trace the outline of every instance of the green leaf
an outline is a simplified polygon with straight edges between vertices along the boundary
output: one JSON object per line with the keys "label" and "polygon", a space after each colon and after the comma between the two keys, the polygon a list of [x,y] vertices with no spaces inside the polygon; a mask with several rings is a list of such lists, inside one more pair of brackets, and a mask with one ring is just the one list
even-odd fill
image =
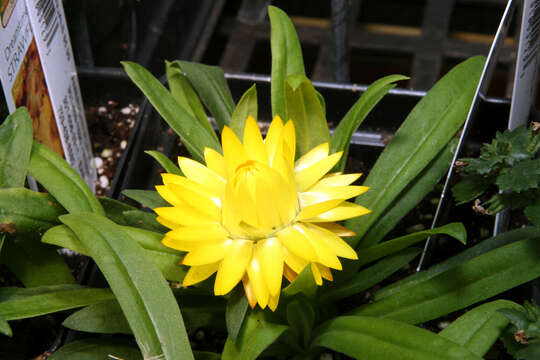
{"label": "green leaf", "polygon": [[201,99],[216,120],[220,131],[224,125],[228,125],[234,109],[234,102],[229,88],[223,72],[219,67],[205,65],[197,63],[184,61],[174,61],[173,63],[179,67],[196,90]]}
{"label": "green leaf", "polygon": [[242,325],[246,316],[248,308],[248,304],[243,288],[239,284],[233,291],[227,303],[226,312],[226,322],[228,337],[234,342],[236,341],[240,331]]}
{"label": "green leaf", "polygon": [[377,284],[406,265],[422,251],[417,248],[408,248],[394,255],[381,260],[375,264],[357,273],[355,272],[348,276],[353,278],[349,281],[338,283],[330,283],[320,297],[318,302],[322,305],[333,302],[336,300],[357,294]]}
{"label": "green leaf", "polygon": [[235,359],[250,360],[255,359],[271,344],[287,329],[287,326],[269,322],[264,319],[263,312],[250,312],[246,319],[236,342],[234,342],[228,337],[226,341],[222,356],[222,360],[237,360]]}
{"label": "green leaf", "polygon": [[529,344],[524,348],[519,350],[514,354],[514,358],[516,359],[525,360],[536,360],[540,358],[540,343],[531,343],[533,344]]}
{"label": "green leaf", "polygon": [[[72,314],[64,321],[63,325],[69,328],[80,331],[96,333],[104,333],[111,334],[116,333],[133,334],[119,304],[115,299],[111,301],[105,302],[88,306]],[[196,329],[206,326],[212,326],[213,329],[220,330],[225,326],[221,326],[225,304],[224,298],[218,298],[211,294],[202,293],[198,290],[186,289],[172,289],[176,299],[182,301],[182,307],[181,309],[187,329]]]}
{"label": "green leaf", "polygon": [[272,58],[271,81],[271,100],[273,117],[279,116],[286,122],[285,80],[289,75],[306,75],[305,73],[301,46],[293,25],[287,14],[277,7],[269,6],[268,11],[271,27],[271,48]]}
{"label": "green leaf", "polygon": [[241,98],[233,112],[230,123],[230,127],[235,133],[239,139],[243,139],[244,127],[248,116],[252,116],[256,121],[258,117],[258,105],[257,96],[256,85],[254,84],[243,94]]}
{"label": "green leaf", "polygon": [[358,251],[358,256],[357,265],[360,266],[381,258],[395,253],[426,239],[431,236],[439,234],[444,234],[453,237],[465,245],[467,236],[465,228],[462,223],[452,223],[436,228],[417,232],[390,240],[384,242],[380,244]]}
{"label": "green leaf", "polygon": [[165,279],[139,246],[135,245],[123,229],[104,217],[89,213],[77,215],[72,214],[60,217],[61,221],[73,230],[81,242],[85,246],[105,277],[121,306],[133,332],[143,356],[148,357],[161,355],[166,359],[193,359],[189,341],[177,303]]}
{"label": "green leaf", "polygon": [[169,230],[156,221],[157,214],[147,212],[139,210],[130,210],[123,213],[127,225],[138,228],[155,232],[164,233]]}
{"label": "green leaf", "polygon": [[153,157],[165,170],[168,173],[179,175],[183,175],[183,174],[180,168],[175,164],[166,156],[162,153],[158,151],[147,150],[145,153]]}
{"label": "green leaf", "polygon": [[166,71],[170,92],[180,106],[192,116],[199,121],[202,126],[206,128],[208,132],[216,137],[215,132],[199,99],[199,98],[184,74],[177,64],[166,61]]}
{"label": "green leaf", "polygon": [[382,317],[415,324],[431,320],[471,305],[538,277],[540,273],[540,247],[539,238],[521,240],[495,249],[453,267],[429,279],[411,286],[405,291],[398,292],[355,310],[353,314],[360,315]]}
{"label": "green leaf", "polygon": [[305,295],[310,299],[314,298],[317,292],[317,286],[313,277],[313,274],[309,265],[307,265],[298,275],[295,280],[283,289],[282,293],[283,297],[291,297],[296,294],[301,293]]}
{"label": "green leaf", "polygon": [[93,212],[97,214],[103,215],[104,211],[101,205],[97,199],[84,181],[70,165],[63,159],[51,150],[35,141],[34,140],[29,164],[28,171],[38,182],[42,184],[53,197],[70,213]]}
{"label": "green leaf", "polygon": [[120,201],[103,196],[97,198],[104,209],[107,218],[120,225],[128,225],[124,216],[124,211],[136,210],[138,209],[134,207]]}
{"label": "green leaf", "polygon": [[530,322],[531,322],[526,315],[523,309],[518,309],[514,307],[510,308],[501,308],[497,310],[498,312],[519,329],[523,330],[528,329]]}
{"label": "green leaf", "polygon": [[440,332],[439,335],[455,343],[463,346],[478,356],[484,356],[494,343],[501,335],[510,321],[498,312],[498,310],[509,307],[518,309],[522,307],[513,302],[505,300],[497,300],[495,301],[483,304],[469,311],[455,320],[447,327]]}
{"label": "green leaf", "polygon": [[130,189],[122,190],[122,194],[127,197],[138,202],[142,205],[149,208],[154,209],[158,207],[163,207],[170,206],[156,191],[152,190],[142,190]]}
{"label": "green leaf", "polygon": [[20,281],[27,287],[31,287],[62,284],[75,284],[76,282],[68,266],[55,248],[45,244],[40,243],[38,239],[23,238],[19,237],[14,240],[9,239],[5,241],[4,251],[0,255],[0,263],[5,264],[16,277]]}
{"label": "green leaf", "polygon": [[414,326],[392,320],[358,316],[340,316],[325,323],[317,329],[311,347],[326,347],[357,359],[370,360],[389,359],[412,360],[481,360],[481,358],[466,349],[427,330]]}
{"label": "green leaf", "polygon": [[382,289],[375,294],[375,299],[379,300],[402,291],[408,290],[415,286],[436,276],[456,266],[488,252],[492,250],[517,241],[525,239],[531,239],[537,237],[539,229],[535,227],[527,227],[506,232],[491,238],[487,239],[472,247],[463,251],[459,254],[431,267],[425,271],[419,272],[386,287]]}
{"label": "green leaf", "polygon": [[22,107],[15,110],[12,114],[8,116],[0,126],[0,188],[23,187],[25,183],[25,179],[28,167],[32,145],[33,129],[32,120],[26,108]]}
{"label": "green leaf", "polygon": [[0,189],[0,224],[10,224],[17,235],[25,238],[38,239],[43,231],[59,223],[58,216],[66,213],[66,211],[50,194],[39,193],[23,188],[10,188],[8,189]]}
{"label": "green leaf", "polygon": [[[138,360],[144,359],[136,346],[132,341],[124,339],[108,338],[87,338],[89,339],[77,340],[69,343],[65,345],[48,357],[49,360],[96,360],[115,359]],[[110,357],[111,355],[115,357]]]}
{"label": "green leaf", "polygon": [[537,189],[540,185],[540,159],[530,159],[521,161],[515,165],[508,169],[508,171],[502,174],[497,177],[496,183],[501,191],[507,191],[520,192],[531,189]]}
{"label": "green leaf", "polygon": [[62,325],[68,328],[79,331],[100,333],[109,334],[115,334],[119,333],[124,334],[133,334],[117,300],[111,300],[110,301],[94,304],[86,307],[72,314],[63,321]]}
{"label": "green leaf", "polygon": [[285,102],[286,108],[285,121],[291,119],[295,125],[296,145],[296,156],[300,157],[321,143],[330,142],[330,135],[324,112],[316,92],[311,82],[303,75],[291,75],[285,79]]}
{"label": "green leaf", "polygon": [[375,244],[382,240],[386,234],[394,228],[398,222],[416,206],[432,190],[442,177],[448,170],[449,166],[457,145],[457,139],[453,139],[441,152],[400,194],[385,211],[383,215],[371,226],[365,237],[365,242]]}
{"label": "green leaf", "polygon": [[528,206],[524,211],[525,216],[534,224],[537,226],[540,226],[540,205],[536,205],[532,206]]}
{"label": "green leaf", "polygon": [[0,319],[0,334],[3,334],[7,336],[11,337],[13,334],[12,330],[7,321],[1,318]]}
{"label": "green leaf", "polygon": [[408,79],[408,77],[401,75],[392,75],[381,78],[372,83],[346,114],[335,129],[331,138],[330,149],[330,153],[335,153],[343,150],[343,155],[338,163],[334,168],[335,171],[343,171],[345,167],[352,135],[359,127],[370,112],[389,91],[396,86],[395,82]]}
{"label": "green leaf", "polygon": [[55,285],[51,286],[46,286],[30,288],[18,288],[8,287],[0,288],[0,318],[7,320],[15,320],[28,318],[80,307],[113,299],[114,297],[109,289],[88,288],[76,285]]}
{"label": "green leaf", "polygon": [[121,62],[126,72],[131,79],[146,96],[158,112],[169,125],[181,138],[187,149],[194,158],[199,161],[203,161],[204,157],[204,148],[209,147],[221,153],[221,146],[216,139],[215,134],[211,133],[195,118],[178,105],[177,101],[157,79],[147,70],[143,67],[135,63],[129,62]]}
{"label": "green leaf", "polygon": [[486,177],[482,175],[472,175],[466,177],[452,187],[452,193],[458,205],[464,204],[477,198],[485,192],[493,182],[495,179],[492,177]]}
{"label": "green leaf", "polygon": [[371,239],[369,243],[362,238],[381,215],[382,216],[393,201],[399,196],[412,180],[425,169],[453,137],[465,120],[474,95],[481,72],[485,61],[485,57],[473,57],[459,64],[440,80],[413,109],[378,159],[363,185],[369,186],[370,190],[357,198],[356,202],[372,211],[369,215],[347,221],[346,225],[358,235],[350,240],[353,246],[368,247],[374,244]]}
{"label": "green leaf", "polygon": [[286,313],[287,322],[289,323],[289,329],[296,337],[303,348],[307,348],[310,342],[312,330],[315,322],[315,311],[305,296],[297,296],[292,301],[287,304]]}
{"label": "green leaf", "polygon": [[[183,257],[182,253],[176,250],[164,246],[161,242],[163,235],[158,233],[136,228],[122,226],[121,228],[129,237],[143,248],[147,256],[168,280],[181,282],[184,278],[186,273],[186,268],[178,265]],[[90,255],[89,251],[79,240],[73,231],[63,225],[49,229],[43,236],[42,242],[70,249],[79,253],[86,255]]]}

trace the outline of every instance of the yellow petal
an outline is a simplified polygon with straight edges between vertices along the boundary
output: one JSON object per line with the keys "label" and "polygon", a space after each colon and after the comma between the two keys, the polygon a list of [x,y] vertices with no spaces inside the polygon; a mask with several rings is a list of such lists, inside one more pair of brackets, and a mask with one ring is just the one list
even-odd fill
{"label": "yellow petal", "polygon": [[220,241],[226,239],[229,235],[228,231],[225,230],[220,224],[216,223],[217,224],[210,224],[203,226],[184,226],[174,230],[168,232],[166,236],[177,240],[191,242],[207,242]]}
{"label": "yellow petal", "polygon": [[313,225],[316,225],[329,231],[330,231],[336,235],[342,237],[355,236],[356,234],[351,230],[337,223],[328,222],[326,223],[313,223]]}
{"label": "yellow petal", "polygon": [[247,272],[249,279],[249,283],[259,305],[263,309],[267,306],[269,297],[269,293],[263,276],[261,267],[260,263],[260,259],[256,254],[252,259],[250,263],[247,268]]}
{"label": "yellow petal", "polygon": [[307,167],[296,172],[295,173],[297,184],[298,191],[303,192],[307,190],[324,176],[327,172],[331,170],[341,157],[343,152],[339,152],[331,155]]}
{"label": "yellow petal", "polygon": [[289,120],[284,126],[282,132],[282,141],[284,145],[284,150],[285,148],[284,154],[290,165],[294,167],[294,163],[296,146],[295,130],[293,121]]}
{"label": "yellow petal", "polygon": [[160,216],[157,216],[156,219],[157,222],[166,227],[170,229],[174,229],[180,226],[180,224],[166,219]]}
{"label": "yellow petal", "polygon": [[283,128],[283,124],[281,118],[278,116],[276,116],[271,123],[264,142],[266,147],[269,158],[270,164],[272,164],[277,148],[281,136],[281,132]]}
{"label": "yellow petal", "polygon": [[212,263],[217,262],[225,258],[231,250],[233,244],[233,240],[227,240],[220,243],[216,243],[209,245],[201,246],[188,253],[184,258],[182,262],[185,265],[191,266],[195,266],[206,265]]}
{"label": "yellow petal", "polygon": [[372,211],[362,206],[353,203],[347,202],[343,202],[343,203],[333,209],[332,209],[313,218],[304,220],[302,221],[308,222],[332,222],[339,221],[360,216],[370,213]]}
{"label": "yellow petal", "polygon": [[246,162],[248,158],[244,147],[234,132],[227,126],[224,126],[222,133],[222,143],[227,175],[227,179],[231,179],[235,173],[238,166]]}
{"label": "yellow petal", "polygon": [[254,118],[250,115],[247,119],[245,125],[243,137],[243,142],[245,149],[248,149],[247,154],[247,158],[258,161],[266,165],[269,165],[269,161],[267,152],[257,123]]}
{"label": "yellow petal", "polygon": [[321,286],[322,284],[323,283],[321,274],[319,268],[317,267],[315,263],[311,263],[311,270],[315,281],[318,286]]}
{"label": "yellow petal", "polygon": [[283,276],[291,283],[295,280],[298,274],[294,271],[285,263],[284,268]]}
{"label": "yellow petal", "polygon": [[184,206],[186,205],[184,201],[170,189],[166,186],[162,185],[155,186],[155,187],[159,195],[166,201],[170,204],[174,206]]}
{"label": "yellow petal", "polygon": [[312,224],[305,225],[311,230],[314,235],[318,237],[320,241],[324,242],[337,256],[346,258],[351,259],[357,259],[358,257],[354,249],[347,243],[337,235],[333,232],[320,226]]}
{"label": "yellow petal", "polygon": [[[217,223],[220,219],[215,219],[210,217],[206,214],[201,213],[194,209],[190,207],[163,207],[159,208],[155,208],[154,210],[158,215],[157,219],[161,218],[160,223],[172,228],[175,228],[179,226],[170,227],[174,224],[189,225],[194,225],[192,226],[200,225],[213,224]],[[165,225],[166,224],[170,224],[171,226]]]}
{"label": "yellow petal", "polygon": [[225,179],[227,175],[224,157],[216,151],[210,148],[206,147],[204,150],[204,154],[205,160],[207,167]]}
{"label": "yellow petal", "polygon": [[335,200],[331,200],[313,204],[312,205],[304,206],[302,193],[300,197],[301,198],[302,208],[296,219],[298,221],[302,221],[306,219],[310,219],[315,217],[320,214],[324,213],[334,208],[344,201],[340,199]]}
{"label": "yellow petal", "polygon": [[211,192],[216,196],[220,197],[223,195],[225,186],[225,179],[207,167],[196,161],[185,157],[178,157],[178,163],[182,171],[187,178],[206,187]]}
{"label": "yellow petal", "polygon": [[327,157],[329,153],[329,143],[322,143],[311,150],[298,159],[295,163],[295,171],[300,171]]}
{"label": "yellow petal", "polygon": [[301,226],[303,230],[310,242],[317,255],[317,262],[329,267],[339,270],[343,269],[342,268],[341,264],[335,253],[333,251],[326,243],[323,239],[322,241],[319,236],[309,229],[306,225],[302,224]]}
{"label": "yellow petal", "polygon": [[285,248],[283,248],[283,254],[286,267],[290,268],[294,273],[299,274],[309,263],[307,260],[296,255],[289,251]]}
{"label": "yellow petal", "polygon": [[313,188],[316,188],[320,186],[326,187],[331,186],[346,186],[351,184],[357,180],[362,174],[361,173],[347,174],[335,173],[331,173],[322,178],[317,184],[315,184]]}
{"label": "yellow petal", "polygon": [[[317,255],[315,251],[312,247],[310,242],[304,233],[304,231],[301,227],[297,225],[293,225],[286,228],[278,232],[277,236],[282,243],[289,251],[297,256],[302,258],[308,261],[317,261]],[[297,270],[293,268],[295,271]]]}
{"label": "yellow petal", "polygon": [[205,280],[217,271],[219,262],[214,263],[200,266],[195,266],[190,268],[187,273],[183,281],[182,285],[186,287],[200,282]]}
{"label": "yellow petal", "polygon": [[280,294],[280,292],[279,291],[276,295],[270,296],[268,304],[268,308],[269,307],[271,311],[275,311],[278,305]]}
{"label": "yellow petal", "polygon": [[181,241],[166,236],[161,240],[162,244],[170,248],[181,251],[188,251],[186,252],[192,251],[199,248],[201,246],[199,243],[193,242],[189,242]]}
{"label": "yellow petal", "polygon": [[274,237],[259,241],[257,244],[257,256],[260,260],[260,264],[263,276],[269,291],[272,296],[274,296],[280,292],[283,273],[283,262],[284,264],[282,246],[278,238]]}
{"label": "yellow petal", "polygon": [[357,196],[367,191],[370,188],[363,186],[336,186],[334,187],[311,187],[308,191],[300,193],[300,198],[302,202],[303,206],[305,206],[325,201],[337,199],[346,200]]}
{"label": "yellow petal", "polygon": [[255,295],[252,287],[250,283],[249,279],[247,275],[244,275],[242,279],[244,290],[246,297],[251,308],[253,309],[257,303],[257,299]]}
{"label": "yellow petal", "polygon": [[189,206],[197,211],[197,212],[205,214],[212,219],[219,220],[221,216],[221,211],[220,206],[221,201],[217,198],[211,196],[201,191],[200,188],[192,187],[191,184],[174,184],[172,183],[167,185],[175,194],[182,194],[182,198]]}
{"label": "yellow petal", "polygon": [[323,265],[316,263],[318,264],[315,264],[319,270],[320,273],[322,277],[323,278],[330,281],[333,281],[333,277],[331,272],[329,268]]}
{"label": "yellow petal", "polygon": [[234,240],[222,262],[220,263],[215,284],[214,291],[216,295],[224,295],[231,291],[242,278],[244,275],[247,266],[250,262],[252,258],[253,246],[253,242],[248,240]]}

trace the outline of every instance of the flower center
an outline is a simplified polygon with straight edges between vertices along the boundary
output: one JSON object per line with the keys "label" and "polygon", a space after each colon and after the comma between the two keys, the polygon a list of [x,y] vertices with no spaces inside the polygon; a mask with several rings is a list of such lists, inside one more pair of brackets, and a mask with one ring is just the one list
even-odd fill
{"label": "flower center", "polygon": [[291,191],[291,186],[287,186],[285,179],[278,172],[267,165],[255,160],[249,160],[237,166],[233,175],[227,184],[222,210],[223,226],[229,231],[231,238],[240,238],[255,241],[274,236],[276,232],[294,222],[299,209],[296,191]]}

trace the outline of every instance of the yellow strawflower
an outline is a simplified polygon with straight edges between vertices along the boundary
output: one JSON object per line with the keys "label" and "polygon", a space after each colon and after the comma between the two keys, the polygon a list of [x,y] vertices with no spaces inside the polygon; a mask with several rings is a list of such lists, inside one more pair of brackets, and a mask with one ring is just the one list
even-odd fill
{"label": "yellow strawflower", "polygon": [[322,278],[332,280],[330,268],[342,270],[338,257],[357,259],[356,253],[341,237],[355,234],[335,222],[367,214],[370,210],[345,200],[366,192],[368,187],[351,185],[361,174],[328,173],[340,159],[342,152],[329,155],[329,146],[327,142],[316,147],[295,162],[295,131],[291,120],[284,125],[279,117],[275,117],[264,141],[255,120],[250,116],[246,122],[242,143],[230,128],[225,126],[222,133],[223,155],[209,148],[204,151],[206,166],[189,158],[179,157],[178,162],[184,176],[166,173],[162,175],[164,185],[155,187],[159,193],[172,207],[155,208],[160,223],[171,229],[165,236],[162,243],[169,247],[187,252],[182,263],[191,267],[182,284],[187,286],[201,282],[217,272],[214,289],[216,295],[228,294],[241,280],[250,305],[275,310],[278,303],[283,275],[291,282],[309,263],[317,285],[322,285]]}

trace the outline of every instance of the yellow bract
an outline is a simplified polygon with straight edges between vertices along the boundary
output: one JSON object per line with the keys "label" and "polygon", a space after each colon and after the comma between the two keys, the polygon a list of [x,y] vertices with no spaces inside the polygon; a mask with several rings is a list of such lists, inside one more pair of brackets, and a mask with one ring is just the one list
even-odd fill
{"label": "yellow bract", "polygon": [[159,193],[172,207],[155,208],[160,223],[171,229],[162,241],[167,246],[187,253],[181,263],[191,266],[183,282],[184,287],[206,280],[217,271],[214,288],[215,295],[227,295],[241,280],[250,305],[275,310],[278,304],[283,275],[291,282],[305,266],[310,265],[316,283],[321,286],[323,279],[332,280],[330,268],[342,270],[338,257],[357,259],[356,253],[341,237],[355,234],[335,222],[366,214],[371,210],[345,200],[364,194],[368,187],[351,185],[361,174],[328,173],[342,157],[342,152],[329,155],[328,142],[317,146],[295,162],[295,133],[292,121],[283,124],[279,117],[274,118],[264,141],[254,117],[249,116],[246,122],[242,142],[227,125],[222,132],[223,155],[207,147],[204,152],[206,165],[180,156],[178,163],[184,175],[163,174],[163,185],[155,187]]}

